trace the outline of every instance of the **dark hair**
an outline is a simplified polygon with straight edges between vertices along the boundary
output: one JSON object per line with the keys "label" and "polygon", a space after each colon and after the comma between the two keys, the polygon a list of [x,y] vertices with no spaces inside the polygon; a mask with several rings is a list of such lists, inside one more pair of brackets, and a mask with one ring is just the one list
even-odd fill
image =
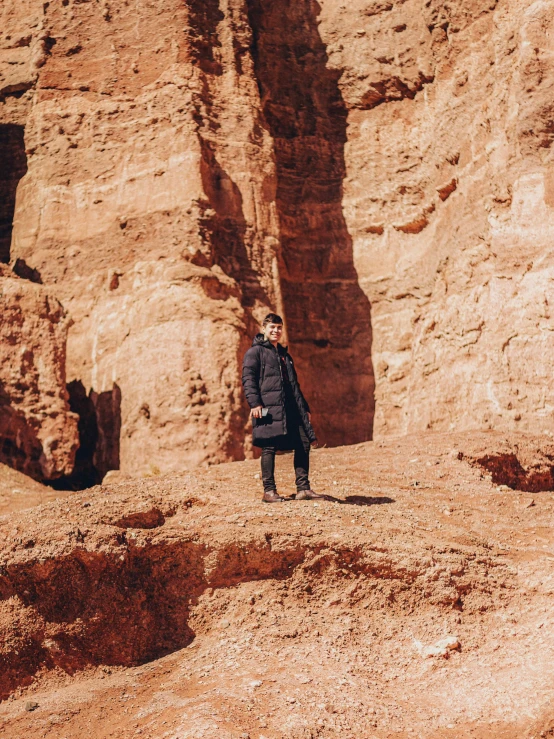
{"label": "dark hair", "polygon": [[264,327],[271,323],[278,324],[283,324],[283,320],[278,314],[274,313],[270,313],[268,314],[267,314],[262,323],[263,328]]}

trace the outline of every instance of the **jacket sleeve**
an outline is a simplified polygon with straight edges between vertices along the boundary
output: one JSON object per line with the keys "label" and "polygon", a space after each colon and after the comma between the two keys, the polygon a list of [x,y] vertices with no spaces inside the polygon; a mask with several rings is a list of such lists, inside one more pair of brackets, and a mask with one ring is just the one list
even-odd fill
{"label": "jacket sleeve", "polygon": [[251,348],[246,353],[243,361],[242,378],[242,382],[247,402],[252,409],[263,405],[261,397],[260,386],[260,372],[261,372],[259,351],[255,348]]}

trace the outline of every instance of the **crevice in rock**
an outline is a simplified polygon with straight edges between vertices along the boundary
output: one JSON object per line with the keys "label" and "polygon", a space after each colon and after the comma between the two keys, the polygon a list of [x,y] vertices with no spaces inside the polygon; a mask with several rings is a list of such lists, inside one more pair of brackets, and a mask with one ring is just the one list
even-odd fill
{"label": "crevice in rock", "polygon": [[13,407],[11,395],[6,390],[4,384],[0,380],[0,462],[35,479],[41,479],[39,474],[41,454],[43,450],[41,442],[37,439],[37,429],[24,414]]}
{"label": "crevice in rock", "polygon": [[17,187],[19,182],[27,171],[27,159],[25,151],[24,132],[24,127],[12,124],[0,124],[0,262],[8,263],[10,259],[10,254]]}
{"label": "crevice in rock", "polygon": [[78,414],[79,447],[77,453],[73,472],[49,483],[54,488],[60,490],[80,490],[98,485],[109,470],[117,470],[120,466],[121,396],[120,387],[114,383],[112,390],[99,393],[92,390],[88,393],[81,381],[75,380],[68,384],[70,410]]}
{"label": "crevice in rock", "polygon": [[434,82],[434,75],[427,75],[420,73],[419,78],[410,85],[398,77],[392,77],[386,80],[371,84],[369,88],[363,96],[358,107],[362,110],[370,110],[384,103],[395,102],[406,99],[413,100],[423,87]]}
{"label": "crevice in rock", "polygon": [[37,284],[43,284],[40,272],[36,269],[29,266],[24,259],[17,258],[12,268],[14,273],[21,278],[28,280]]}
{"label": "crevice in rock", "polygon": [[29,82],[19,82],[13,85],[7,85],[4,87],[0,88],[0,102],[5,102],[7,98],[11,98],[20,99],[26,92],[34,87],[34,82],[27,81]]}
{"label": "crevice in rock", "polygon": [[253,33],[252,54],[262,101],[263,120],[273,139],[278,184],[276,200],[281,242],[281,285],[289,338],[306,394],[312,407],[321,441],[330,445],[354,443],[372,438],[374,403],[374,379],[371,358],[371,322],[369,301],[360,287],[353,261],[352,243],[342,209],[343,181],[346,174],[344,147],[346,141],[347,110],[338,85],[340,73],[328,68],[326,48],[318,32],[319,4],[314,0],[247,0],[248,17]]}

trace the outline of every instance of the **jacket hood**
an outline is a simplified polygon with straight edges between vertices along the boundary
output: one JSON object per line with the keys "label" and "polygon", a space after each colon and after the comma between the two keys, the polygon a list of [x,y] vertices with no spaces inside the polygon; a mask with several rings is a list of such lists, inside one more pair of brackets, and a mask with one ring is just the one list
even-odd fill
{"label": "jacket hood", "polygon": [[[274,348],[270,341],[265,338],[263,333],[258,333],[254,338],[252,344],[253,347],[258,346],[263,346],[267,348]],[[280,353],[287,353],[288,348],[281,345],[282,344],[277,344],[277,348]]]}
{"label": "jacket hood", "polygon": [[252,342],[252,346],[265,346],[270,347],[272,346],[270,342],[269,341],[265,339],[264,335],[262,333],[258,333],[254,338]]}

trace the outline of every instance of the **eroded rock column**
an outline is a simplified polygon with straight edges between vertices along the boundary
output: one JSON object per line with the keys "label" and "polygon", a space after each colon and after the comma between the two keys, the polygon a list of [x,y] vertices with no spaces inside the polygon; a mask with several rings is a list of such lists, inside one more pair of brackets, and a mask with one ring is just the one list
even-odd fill
{"label": "eroded rock column", "polygon": [[54,480],[72,471],[78,442],[77,416],[69,411],[65,366],[68,317],[60,303],[41,286],[18,278],[5,267],[0,267],[0,461],[38,480]]}
{"label": "eroded rock column", "polygon": [[271,308],[280,307],[278,266],[275,255],[278,234],[273,199],[275,180],[269,136],[258,123],[259,93],[248,60],[250,29],[239,8],[224,3],[176,2],[125,4],[121,2],[40,4],[44,55],[34,81],[33,106],[25,125],[29,170],[19,189],[11,257],[22,259],[53,289],[73,318],[68,345],[68,377],[75,409],[84,408],[82,450],[90,450],[78,463],[92,480],[118,461],[124,474],[148,474],[244,457],[248,418],[240,384],[240,364],[257,320]]}

